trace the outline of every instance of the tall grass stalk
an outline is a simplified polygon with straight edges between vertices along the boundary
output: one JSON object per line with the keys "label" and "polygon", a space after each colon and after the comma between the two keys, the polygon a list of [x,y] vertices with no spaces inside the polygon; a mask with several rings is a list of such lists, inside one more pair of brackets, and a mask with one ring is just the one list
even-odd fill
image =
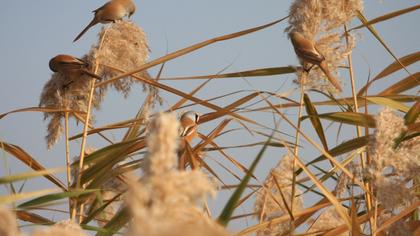
{"label": "tall grass stalk", "polygon": [[[354,112],[359,112],[359,108],[356,89],[355,79],[353,69],[352,52],[350,52],[347,57],[347,58],[349,69],[348,68],[351,87],[354,106]],[[371,194],[367,193],[365,193],[366,209],[371,212],[373,204]],[[365,152],[360,153],[360,164],[362,168],[365,168],[367,163],[368,163]],[[348,34],[347,28],[348,28],[346,24],[344,24],[344,29],[346,42],[348,45],[349,41]],[[361,137],[362,133],[362,130],[360,126],[356,125],[356,131],[357,137]],[[373,227],[372,227],[375,223],[373,218],[371,218],[369,222],[370,224],[370,228],[373,229]],[[366,180],[365,184],[365,188],[370,191],[371,189],[369,184]]]}
{"label": "tall grass stalk", "polygon": [[[92,107],[92,103],[94,95],[96,79],[91,79],[90,84],[90,91],[88,101],[89,99],[88,105],[84,126],[81,147],[79,157],[80,157],[79,161],[79,165],[77,178],[76,183],[76,189],[79,190],[81,186],[80,185],[81,177],[83,170],[84,159],[85,155],[85,151],[87,138],[87,134],[89,126],[90,119]],[[75,219],[76,215],[77,207],[78,203],[76,198],[75,202],[74,207],[72,211],[71,219]],[[99,49],[100,50],[104,41],[105,37],[106,37],[107,29],[105,29],[105,31],[100,40]],[[84,216],[83,209],[83,204],[81,204],[80,209],[80,215],[79,221],[80,223],[83,219],[83,214]],[[95,65],[94,73],[97,73],[99,68],[99,63],[98,61]]]}
{"label": "tall grass stalk", "polygon": [[[296,189],[296,172],[294,171],[297,164],[296,163],[296,159],[299,155],[300,134],[301,124],[302,120],[301,120],[304,103],[305,86],[307,73],[303,72],[300,77],[300,98],[298,110],[297,121],[297,127],[295,135],[295,141],[294,145],[293,154],[294,159],[292,167],[293,172],[292,179],[292,185],[290,203],[290,211],[292,215],[294,213],[293,209]],[[290,223],[290,233],[293,234],[294,232],[294,219],[292,216]]]}
{"label": "tall grass stalk", "polygon": [[[67,112],[65,112],[65,150],[66,166],[66,170],[67,186],[67,190],[71,189],[70,188],[71,182],[71,169],[70,154],[69,135],[69,113]],[[71,218],[72,211],[72,207],[71,200],[69,197],[69,212]]]}

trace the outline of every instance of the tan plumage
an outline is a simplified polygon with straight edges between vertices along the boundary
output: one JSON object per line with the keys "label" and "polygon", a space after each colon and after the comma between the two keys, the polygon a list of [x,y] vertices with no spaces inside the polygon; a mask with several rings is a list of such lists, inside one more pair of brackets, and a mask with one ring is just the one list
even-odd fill
{"label": "tan plumage", "polygon": [[188,153],[187,149],[191,150],[190,143],[198,134],[197,135],[197,130],[199,118],[199,114],[193,111],[189,111],[184,113],[183,113],[180,118],[180,125],[181,123],[180,129],[181,127],[180,134],[181,139],[180,146],[178,152],[178,156],[179,160],[178,165],[181,170],[185,169],[187,163],[189,158],[188,157]]}
{"label": "tan plumage", "polygon": [[195,112],[193,111],[190,111],[183,113],[180,118],[180,121],[182,130],[180,136],[185,140],[189,142],[191,142],[193,138],[197,136],[197,128],[199,119],[199,115]]}
{"label": "tan plumage", "polygon": [[99,8],[93,11],[94,17],[90,23],[83,29],[81,33],[80,32],[73,41],[74,42],[76,41],[85,33],[92,27],[99,23],[107,24],[105,23],[115,22],[119,20],[126,16],[131,17],[132,14],[134,14],[136,7],[132,0],[112,0]]}
{"label": "tan plumage", "polygon": [[316,47],[313,41],[306,38],[300,33],[296,31],[292,31],[289,35],[294,48],[295,52],[305,69],[307,63],[317,65],[324,73],[328,79],[333,85],[335,87],[340,91],[342,91],[341,85],[336,78],[332,75],[328,69],[328,66],[323,55],[319,51]]}
{"label": "tan plumage", "polygon": [[54,57],[49,61],[49,65],[50,69],[54,72],[61,73],[66,76],[67,76],[71,79],[79,77],[83,75],[87,75],[89,76],[100,80],[102,78],[101,77],[91,72],[87,69],[89,65],[87,65],[89,64],[81,59],[74,57],[70,55],[61,54]]}

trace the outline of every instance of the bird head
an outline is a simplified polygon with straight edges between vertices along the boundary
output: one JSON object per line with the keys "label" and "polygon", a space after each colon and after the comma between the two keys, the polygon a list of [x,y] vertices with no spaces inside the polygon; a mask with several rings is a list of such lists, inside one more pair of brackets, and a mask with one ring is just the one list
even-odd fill
{"label": "bird head", "polygon": [[132,18],[130,17],[135,13],[136,9],[136,7],[135,3],[131,0],[129,0],[126,7],[127,7],[128,17],[128,18]]}
{"label": "bird head", "polygon": [[54,72],[58,72],[57,69],[57,60],[56,62],[57,57],[58,56],[51,58],[49,62],[49,66],[50,70]]}
{"label": "bird head", "polygon": [[188,111],[184,113],[183,113],[180,118],[181,127],[180,136],[183,137],[189,141],[191,141],[195,136],[196,135],[198,122],[200,117],[199,114],[193,111]]}

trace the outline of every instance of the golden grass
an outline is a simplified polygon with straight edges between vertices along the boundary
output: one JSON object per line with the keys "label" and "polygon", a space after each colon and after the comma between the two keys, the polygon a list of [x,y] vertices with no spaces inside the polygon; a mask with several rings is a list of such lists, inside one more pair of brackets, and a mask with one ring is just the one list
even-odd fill
{"label": "golden grass", "polygon": [[[65,76],[55,73],[45,86],[41,98],[41,106],[18,109],[0,115],[0,119],[18,112],[42,112],[50,121],[46,143],[51,147],[60,137],[64,118],[66,185],[54,175],[58,170],[46,168],[26,151],[15,144],[0,141],[0,148],[35,171],[0,177],[0,184],[9,184],[31,178],[43,177],[55,185],[58,189],[41,189],[31,192],[13,192],[0,198],[0,204],[11,206],[0,210],[0,235],[18,235],[16,219],[40,225],[53,225],[31,235],[87,235],[83,229],[96,231],[97,235],[125,234],[130,235],[379,235],[414,235],[420,231],[418,181],[420,170],[420,98],[414,90],[418,85],[419,72],[412,73],[406,68],[420,60],[419,51],[398,58],[374,28],[375,24],[417,10],[419,5],[386,14],[369,21],[362,13],[362,1],[294,0],[290,10],[290,16],[263,25],[210,39],[147,62],[149,49],[145,35],[141,28],[130,22],[118,22],[101,31],[98,44],[84,57],[92,64],[90,69],[105,79],[99,83],[95,80],[79,81],[66,90],[61,87]],[[164,63],[213,44],[253,34],[286,20],[290,20],[285,32],[297,31],[310,38],[334,75],[348,74],[350,97],[343,97],[333,90],[317,66],[312,67],[304,60],[301,65],[249,69],[238,72],[168,78],[161,78]],[[232,93],[203,98],[196,97],[212,79],[253,78],[267,76],[280,76],[286,74],[297,74],[299,86],[296,101],[289,97],[289,90],[282,94],[256,90],[252,91],[238,90]],[[365,27],[395,60],[365,84],[356,78],[352,50],[357,45],[351,33]],[[97,127],[93,124],[94,108],[99,108],[107,89],[112,87],[126,96],[134,82],[141,83],[147,96],[134,117]],[[192,106],[211,110],[199,117],[197,138],[192,142],[179,138],[179,124],[175,113]],[[353,126],[356,134],[344,134],[346,142],[333,145],[332,138],[327,136],[326,120],[340,125]],[[224,205],[217,207],[223,210],[217,218],[207,202],[209,197],[220,191],[232,190],[232,195]],[[406,77],[395,81],[383,91],[368,95],[369,88],[376,86],[377,82],[399,71],[406,71]],[[207,79],[190,92],[165,84],[165,81],[196,80]],[[243,157],[231,154],[232,149],[260,151],[250,166],[243,164]],[[91,152],[87,152],[87,139],[96,134],[109,143]],[[240,137],[246,133],[256,142],[231,145],[223,143],[224,138]],[[246,222],[253,217],[251,224],[231,233],[226,227],[233,220]],[[171,102],[167,107],[162,105],[159,90],[178,96],[180,100]],[[82,139],[76,162],[70,163],[70,143]],[[276,153],[277,166],[273,168],[263,165],[269,149]],[[47,212],[69,213],[71,221],[55,222]],[[124,131],[124,135],[117,141],[111,141],[105,134],[112,130]],[[82,131],[70,129],[68,121],[72,118],[84,124]],[[272,126],[264,123],[256,117],[263,114],[273,116]],[[161,65],[161,69],[155,79],[145,70]],[[261,182],[254,170],[263,166],[266,180]],[[353,18],[359,18],[361,25],[347,29]],[[315,93],[320,94],[325,100],[312,101]],[[301,127],[309,123],[316,135]],[[230,101],[224,105],[216,105],[218,98]],[[297,114],[295,122],[287,112],[291,110]],[[337,135],[343,135],[335,125],[331,127]],[[388,107],[377,112],[375,106]],[[208,126],[207,132],[200,130],[200,126]],[[68,200],[68,210],[62,208]],[[238,208],[245,208],[245,212],[239,213]],[[285,126],[293,130],[288,134]],[[75,101],[69,95],[79,97]],[[312,150],[309,156],[305,149]],[[231,178],[238,182],[230,183]]]}

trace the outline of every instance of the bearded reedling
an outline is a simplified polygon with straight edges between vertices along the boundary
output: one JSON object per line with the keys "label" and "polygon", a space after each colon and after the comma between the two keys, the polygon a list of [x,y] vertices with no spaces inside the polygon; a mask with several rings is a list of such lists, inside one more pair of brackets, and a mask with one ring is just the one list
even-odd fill
{"label": "bearded reedling", "polygon": [[178,165],[180,169],[185,169],[185,165],[187,161],[186,159],[187,159],[186,149],[189,144],[198,134],[197,135],[198,122],[200,118],[199,114],[193,111],[188,111],[184,113],[183,113],[180,118],[181,129],[180,134],[181,139],[180,147],[178,151],[178,155],[179,161]]}
{"label": "bearded reedling", "polygon": [[70,80],[76,77],[76,78],[85,75],[101,80],[102,78],[98,75],[94,74],[94,73],[89,71],[88,68],[89,64],[85,61],[76,57],[71,56],[71,55],[60,54],[52,58],[49,62],[49,68],[54,72],[61,73],[65,76],[69,78]]}
{"label": "bearded reedling", "polygon": [[342,90],[340,83],[338,81],[330,72],[324,56],[318,50],[313,41],[306,38],[300,33],[296,31],[292,31],[289,35],[294,48],[295,52],[304,68],[304,69],[308,69],[307,64],[317,65],[324,73],[329,81],[331,82],[333,86],[341,92]]}
{"label": "bearded reedling", "polygon": [[74,42],[76,41],[93,26],[99,23],[105,24],[111,22],[115,23],[116,21],[121,20],[126,16],[130,18],[132,14],[134,14],[136,7],[132,0],[111,0],[99,8],[93,11],[94,17],[90,23],[83,29],[81,33],[79,33],[73,41]]}

